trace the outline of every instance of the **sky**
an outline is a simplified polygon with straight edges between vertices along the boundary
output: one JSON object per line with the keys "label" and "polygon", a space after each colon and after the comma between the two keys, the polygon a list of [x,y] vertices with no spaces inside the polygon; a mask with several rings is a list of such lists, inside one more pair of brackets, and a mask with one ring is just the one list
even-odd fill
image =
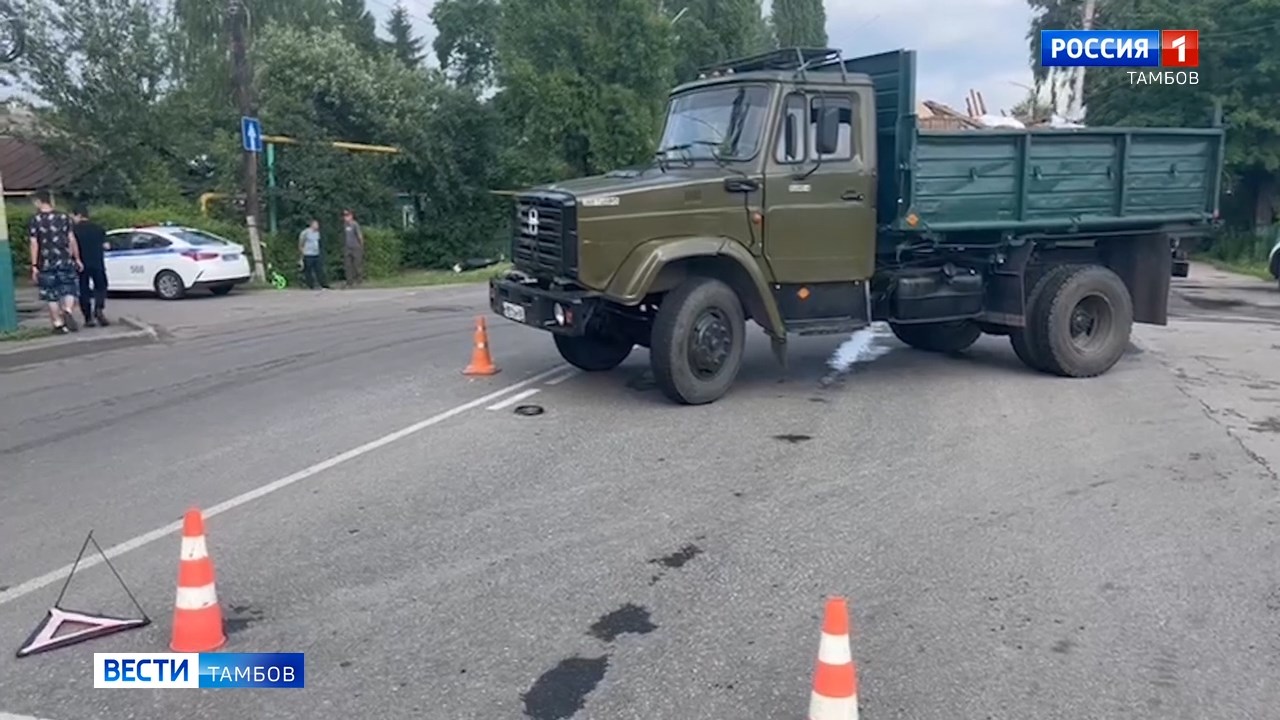
{"label": "sky", "polygon": [[[828,43],[851,57],[904,48],[917,50],[918,82],[917,99],[943,102],[963,112],[969,88],[981,92],[990,112],[998,115],[1001,108],[1008,109],[1026,97],[1032,81],[1026,37],[1032,14],[1024,0],[897,0],[893,3],[877,3],[864,0],[826,0]],[[402,0],[419,35],[425,38],[428,49],[435,33],[428,16],[434,0]],[[396,0],[367,0],[371,12],[378,18],[380,29]]]}

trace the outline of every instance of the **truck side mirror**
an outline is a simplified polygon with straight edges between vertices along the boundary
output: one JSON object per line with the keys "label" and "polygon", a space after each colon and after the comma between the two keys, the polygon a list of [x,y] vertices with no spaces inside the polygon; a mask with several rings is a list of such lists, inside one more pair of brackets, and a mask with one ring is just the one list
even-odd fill
{"label": "truck side mirror", "polygon": [[837,152],[839,143],[839,108],[833,107],[822,107],[818,119],[816,138],[817,151],[819,155],[833,155]]}
{"label": "truck side mirror", "polygon": [[798,160],[797,153],[797,134],[796,119],[793,114],[787,113],[784,118],[784,153],[786,158],[790,160]]}

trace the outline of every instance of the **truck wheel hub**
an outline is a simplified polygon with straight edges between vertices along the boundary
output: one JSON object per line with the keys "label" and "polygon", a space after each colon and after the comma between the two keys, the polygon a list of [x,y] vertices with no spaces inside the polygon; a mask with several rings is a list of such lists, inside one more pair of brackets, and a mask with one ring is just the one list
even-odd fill
{"label": "truck wheel hub", "polygon": [[1111,327],[1111,307],[1103,297],[1091,296],[1083,299],[1073,309],[1069,325],[1072,343],[1079,349],[1085,351],[1095,350],[1100,345],[1105,343]]}
{"label": "truck wheel hub", "polygon": [[729,324],[723,313],[717,309],[708,309],[698,316],[691,328],[688,351],[690,366],[699,377],[704,379],[714,376],[724,365],[732,346],[733,339]]}

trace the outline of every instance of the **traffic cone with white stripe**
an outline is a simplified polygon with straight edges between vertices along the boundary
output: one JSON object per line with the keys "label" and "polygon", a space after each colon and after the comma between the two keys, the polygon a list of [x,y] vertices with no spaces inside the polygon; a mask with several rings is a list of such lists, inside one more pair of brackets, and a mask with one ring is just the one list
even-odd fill
{"label": "traffic cone with white stripe", "polygon": [[830,597],[826,604],[825,612],[808,716],[810,720],[857,720],[858,716],[856,671],[852,658],[849,634],[849,620],[846,600],[842,597]]}
{"label": "traffic cone with white stripe", "polygon": [[471,361],[463,371],[463,375],[474,376],[486,376],[493,375],[499,372],[499,368],[493,362],[489,348],[486,322],[484,316],[478,316],[476,320],[473,343],[473,353]]}
{"label": "traffic cone with white stripe", "polygon": [[226,640],[221,609],[217,599],[213,564],[208,554],[202,513],[194,508],[188,510],[184,516],[174,617],[170,647],[174,652],[195,653],[212,651],[222,646]]}

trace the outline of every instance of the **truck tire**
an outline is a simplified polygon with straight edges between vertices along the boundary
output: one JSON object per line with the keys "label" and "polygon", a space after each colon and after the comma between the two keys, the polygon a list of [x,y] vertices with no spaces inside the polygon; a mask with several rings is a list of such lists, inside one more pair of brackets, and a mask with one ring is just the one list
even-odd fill
{"label": "truck tire", "polygon": [[1045,372],[1073,378],[1091,377],[1103,374],[1116,364],[1128,349],[1133,321],[1132,299],[1124,281],[1107,267],[1089,265],[1074,268],[1043,288],[1043,296],[1030,323],[1034,325],[1035,356],[1042,364]]}
{"label": "truck tire", "polygon": [[951,353],[963,351],[973,345],[982,334],[982,329],[976,322],[964,320],[940,323],[912,324],[891,324],[891,328],[895,336],[907,345],[920,350],[939,353]]}
{"label": "truck tire", "polygon": [[1045,296],[1053,294],[1067,276],[1079,269],[1080,267],[1067,265],[1052,268],[1038,279],[1026,301],[1025,327],[1014,329],[1010,334],[1010,341],[1016,355],[1028,368],[1041,372],[1048,373],[1052,372],[1037,354],[1037,325],[1035,319],[1041,315],[1043,311],[1040,306]]}
{"label": "truck tire", "polygon": [[554,341],[557,349],[564,360],[578,369],[589,372],[600,372],[612,370],[622,363],[632,352],[634,345],[630,342],[588,335],[575,337],[560,335],[554,335]]}
{"label": "truck tire", "polygon": [[693,276],[667,294],[661,302],[653,327],[650,356],[655,382],[666,396],[677,403],[695,405],[710,403],[722,397],[732,385],[741,366],[745,342],[745,318],[741,302],[733,290],[720,280]]}

